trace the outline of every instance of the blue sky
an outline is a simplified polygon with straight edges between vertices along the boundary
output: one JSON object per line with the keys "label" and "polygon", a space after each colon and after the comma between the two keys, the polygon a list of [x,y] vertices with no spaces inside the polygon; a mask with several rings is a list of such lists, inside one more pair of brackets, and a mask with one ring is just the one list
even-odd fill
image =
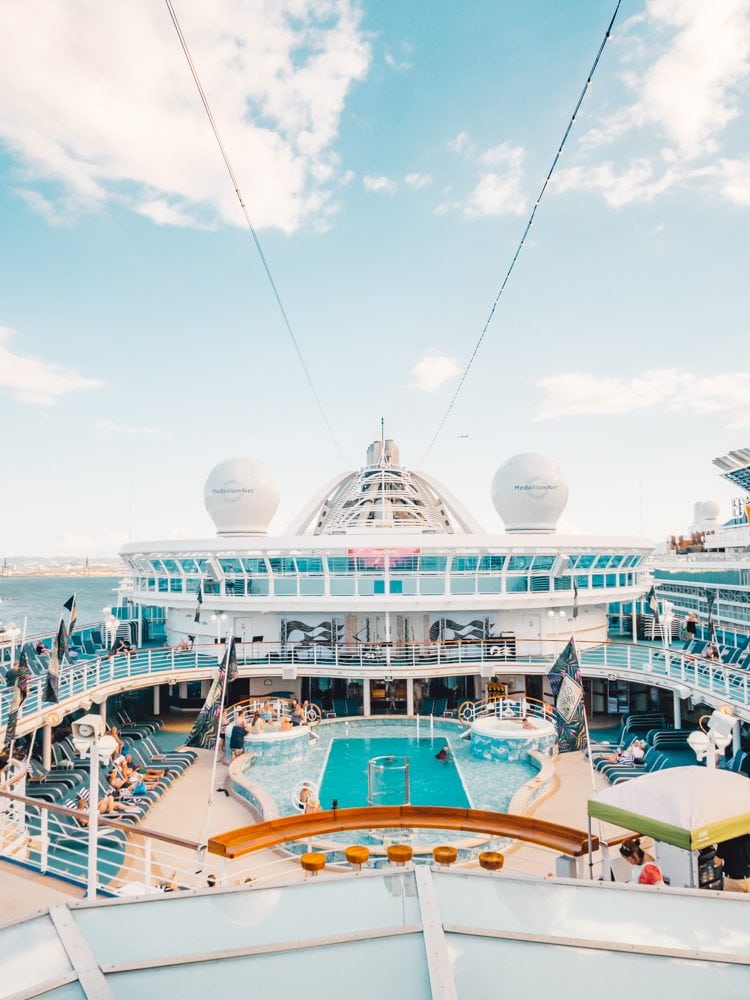
{"label": "blue sky", "polygon": [[[211,535],[201,487],[213,464],[233,455],[252,455],[272,466],[282,494],[278,528],[336,471],[360,464],[382,414],[407,466],[420,463],[471,353],[614,7],[610,2],[355,3],[351,0],[174,2],[309,369],[346,458],[344,465],[322,424],[280,318],[197,98],[165,6],[153,3],[31,0],[0,9],[0,415],[3,429],[0,554],[108,554],[132,538]],[[560,462],[571,488],[563,526],[575,531],[665,534],[687,527],[694,499],[718,498],[726,515],[733,490],[716,477],[710,459],[750,439],[750,379],[746,338],[750,156],[747,119],[750,48],[750,0],[627,0],[524,253],[453,413],[424,466],[470,507],[489,530],[500,528],[488,490],[497,465],[519,451],[538,451]]]}

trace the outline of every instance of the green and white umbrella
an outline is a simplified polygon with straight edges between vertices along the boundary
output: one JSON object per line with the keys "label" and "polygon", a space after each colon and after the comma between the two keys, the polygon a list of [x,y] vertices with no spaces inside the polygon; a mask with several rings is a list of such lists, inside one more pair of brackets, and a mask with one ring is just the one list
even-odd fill
{"label": "green and white umbrella", "polygon": [[606,789],[588,801],[588,816],[688,850],[694,850],[750,832],[750,778],[740,774],[698,766],[684,766],[646,774]]}

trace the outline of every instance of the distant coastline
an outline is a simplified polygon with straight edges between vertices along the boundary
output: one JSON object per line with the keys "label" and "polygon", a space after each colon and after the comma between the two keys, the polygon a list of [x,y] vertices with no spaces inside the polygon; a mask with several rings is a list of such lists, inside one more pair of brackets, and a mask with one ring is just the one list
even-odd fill
{"label": "distant coastline", "polygon": [[103,565],[89,566],[86,570],[82,566],[68,567],[39,567],[33,568],[8,566],[0,572],[0,578],[9,579],[39,578],[86,577],[96,578],[117,577],[123,576],[125,572],[124,564],[118,565]]}

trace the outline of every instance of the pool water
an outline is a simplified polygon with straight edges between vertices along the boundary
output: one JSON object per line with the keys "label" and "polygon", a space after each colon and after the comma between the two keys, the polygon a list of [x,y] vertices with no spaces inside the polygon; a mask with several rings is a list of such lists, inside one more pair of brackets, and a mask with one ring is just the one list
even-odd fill
{"label": "pool water", "polygon": [[[435,771],[431,765],[425,773],[432,777],[436,786],[426,804],[449,804],[443,795],[443,783],[457,775],[461,780],[469,806],[476,809],[505,810],[514,792],[537,772],[526,761],[499,763],[486,761],[474,755],[468,741],[461,739],[465,729],[457,723],[444,720],[435,720],[432,727],[422,724],[418,739],[415,721],[395,718],[372,718],[351,722],[335,721],[322,723],[315,731],[317,737],[298,759],[276,764],[249,763],[245,773],[248,779],[264,788],[273,798],[281,815],[295,815],[294,792],[304,780],[312,781],[321,789],[320,800],[323,808],[329,808],[333,799],[337,798],[342,808],[350,803],[348,787],[350,780],[354,787],[360,779],[365,783],[361,804],[366,804],[367,784],[366,761],[378,753],[363,752],[358,775],[354,766],[346,770],[346,786],[337,780],[337,786],[332,792],[327,790],[326,773],[329,754],[336,742],[348,743],[385,740],[404,740],[415,745],[434,762],[434,756],[447,741],[456,764],[448,765],[435,761]],[[412,793],[412,801],[424,805]]]}
{"label": "pool water", "polygon": [[[337,798],[340,808],[368,806],[368,761],[374,757],[409,758],[410,803],[416,805],[468,808],[470,804],[454,761],[438,761],[435,756],[448,743],[444,737],[432,740],[411,738],[365,738],[336,738],[332,740],[320,790],[321,802],[328,803]],[[375,780],[373,805],[400,805],[405,801],[403,793],[404,785],[401,768],[377,774]]]}

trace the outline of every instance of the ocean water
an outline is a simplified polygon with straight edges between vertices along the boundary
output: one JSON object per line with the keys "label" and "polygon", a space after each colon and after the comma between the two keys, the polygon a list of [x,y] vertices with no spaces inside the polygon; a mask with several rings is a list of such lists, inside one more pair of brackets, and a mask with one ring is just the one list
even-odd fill
{"label": "ocean water", "polygon": [[53,632],[57,627],[60,617],[64,612],[63,605],[74,592],[77,597],[79,626],[103,621],[103,607],[112,605],[117,597],[115,593],[120,577],[66,577],[0,577],[0,621],[5,625],[12,623],[21,628],[27,618],[26,634],[30,636]]}

